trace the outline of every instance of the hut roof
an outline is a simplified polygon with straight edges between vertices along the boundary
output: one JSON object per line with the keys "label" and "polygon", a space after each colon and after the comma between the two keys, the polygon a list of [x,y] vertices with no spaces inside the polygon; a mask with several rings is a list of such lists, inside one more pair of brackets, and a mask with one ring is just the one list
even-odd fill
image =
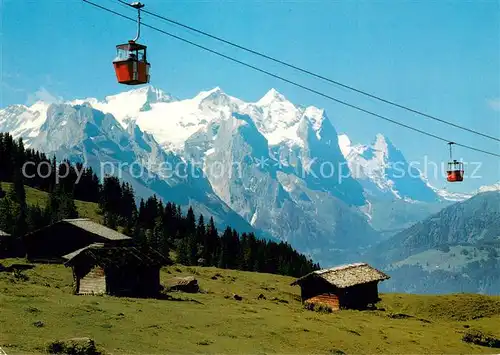
{"label": "hut roof", "polygon": [[68,223],[82,229],[106,239],[111,240],[127,240],[132,239],[125,235],[103,225],[92,221],[90,219],[82,218],[77,219],[65,219],[58,223]]}
{"label": "hut roof", "polygon": [[69,224],[105,239],[110,241],[114,241],[131,240],[132,238],[125,235],[103,225],[92,221],[86,218],[79,218],[75,219],[64,219],[50,225],[41,228],[32,232],[28,233],[25,237],[32,237],[37,235],[40,231],[45,230],[51,228],[56,225],[61,224]]}
{"label": "hut roof", "polygon": [[293,285],[301,284],[302,281],[306,279],[318,277],[324,280],[338,288],[345,288],[375,281],[382,281],[390,278],[389,276],[365,263],[352,263],[354,264],[349,264],[321,270],[314,271],[298,279],[290,285]]}
{"label": "hut roof", "polygon": [[125,247],[107,247],[102,243],[95,243],[63,256],[63,258],[67,260],[65,263],[66,266],[73,266],[84,260],[90,261],[91,263],[105,267],[113,266],[118,267],[123,265],[146,266],[161,266],[169,264],[171,262],[161,254],[151,248],[146,251],[141,251],[134,247],[129,246]]}

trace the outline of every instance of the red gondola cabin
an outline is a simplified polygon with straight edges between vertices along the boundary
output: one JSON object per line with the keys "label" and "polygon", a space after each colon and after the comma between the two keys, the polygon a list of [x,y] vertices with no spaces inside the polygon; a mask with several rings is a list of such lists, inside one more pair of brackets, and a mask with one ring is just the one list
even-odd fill
{"label": "red gondola cabin", "polygon": [[464,173],[463,163],[456,161],[458,160],[452,160],[454,161],[448,163],[447,180],[449,182],[459,182],[463,181]]}
{"label": "red gondola cabin", "polygon": [[149,83],[150,76],[149,71],[150,65],[147,61],[146,51],[147,47],[130,40],[129,43],[117,45],[117,57],[113,62],[117,79],[119,83],[129,85],[139,85]]}

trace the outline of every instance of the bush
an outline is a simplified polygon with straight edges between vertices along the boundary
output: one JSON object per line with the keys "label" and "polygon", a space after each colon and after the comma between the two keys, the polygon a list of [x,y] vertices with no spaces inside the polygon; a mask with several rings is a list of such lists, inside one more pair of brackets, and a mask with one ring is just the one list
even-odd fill
{"label": "bush", "polygon": [[21,271],[23,270],[15,269],[14,268],[13,275],[15,279],[15,280],[22,281],[28,281],[29,279],[30,278]]}
{"label": "bush", "polygon": [[102,355],[101,351],[98,351],[93,340],[89,338],[74,338],[67,340],[63,341],[57,340],[50,343],[47,347],[47,351],[51,354],[79,355]]}
{"label": "bush", "polygon": [[321,313],[331,313],[334,311],[333,310],[329,305],[318,303],[306,303],[305,306],[306,309],[309,310]]}
{"label": "bush", "polygon": [[487,335],[480,331],[476,330],[468,330],[461,339],[465,342],[487,347],[496,348],[500,348],[500,339],[494,337],[489,335]]}

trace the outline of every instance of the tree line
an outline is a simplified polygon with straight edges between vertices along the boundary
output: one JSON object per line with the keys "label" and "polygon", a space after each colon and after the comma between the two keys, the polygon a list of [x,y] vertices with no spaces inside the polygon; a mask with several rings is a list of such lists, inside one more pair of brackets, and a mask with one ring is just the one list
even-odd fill
{"label": "tree line", "polygon": [[[134,190],[131,185],[113,176],[105,176],[101,181],[91,168],[84,168],[81,163],[74,164],[67,161],[57,162],[55,157],[49,158],[43,153],[25,148],[22,139],[16,140],[8,133],[0,133],[0,181],[11,182],[11,189],[6,192],[0,191],[0,230],[10,234],[9,243],[3,243],[3,252],[22,254],[22,238],[25,234],[65,218],[78,218],[78,213],[74,201],[79,200],[97,203],[105,225],[132,237],[137,245],[142,248],[153,248],[168,257],[173,253],[179,263],[186,265],[201,265],[296,276],[300,276],[320,268],[312,260],[294,250],[288,243],[282,242],[278,243],[257,238],[254,233],[240,233],[228,226],[220,234],[211,216],[207,222],[202,214],[196,216],[191,206],[184,215],[180,206],[172,202],[164,203],[155,196],[137,201]],[[49,193],[48,201],[42,206],[35,204],[27,205],[25,186],[32,187]],[[77,172],[82,172],[79,181]]]}

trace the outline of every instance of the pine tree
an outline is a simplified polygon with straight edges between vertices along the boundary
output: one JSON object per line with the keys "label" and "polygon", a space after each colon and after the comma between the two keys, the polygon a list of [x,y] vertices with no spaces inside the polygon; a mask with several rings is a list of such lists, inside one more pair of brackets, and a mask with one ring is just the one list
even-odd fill
{"label": "pine tree", "polygon": [[157,250],[163,255],[167,257],[168,257],[170,249],[170,245],[169,247],[170,242],[166,233],[163,219],[160,215],[156,220],[154,230],[153,228],[153,232],[156,242],[157,240]]}
{"label": "pine tree", "polygon": [[160,216],[159,207],[159,203],[157,198],[154,194],[152,197],[148,198],[144,204],[143,210],[141,211],[139,216],[141,224],[147,229],[153,229],[154,227],[156,218]]}
{"label": "pine tree", "polygon": [[71,195],[65,192],[61,186],[57,185],[53,191],[49,193],[49,199],[45,210],[45,214],[50,222],[51,223],[55,223],[63,219],[67,219],[78,218],[78,214],[75,203]]}
{"label": "pine tree", "polygon": [[121,185],[118,178],[114,176],[106,176],[104,179],[100,199],[99,206],[103,215],[105,212],[112,213],[119,216],[121,211],[122,193]]}
{"label": "pine tree", "polygon": [[206,232],[206,228],[204,222],[204,218],[202,214],[200,214],[198,221],[198,223],[196,229],[196,240],[198,244],[203,245],[205,238]]}
{"label": "pine tree", "polygon": [[239,267],[240,269],[248,271],[252,271],[253,267],[253,250],[251,249],[255,246],[252,243],[251,237],[246,233],[243,233],[241,239],[241,261]]}
{"label": "pine tree", "polygon": [[145,231],[140,224],[138,220],[136,220],[136,222],[133,228],[133,236],[134,244],[141,249],[145,248],[147,245],[147,241]]}
{"label": "pine tree", "polygon": [[239,235],[236,230],[233,229],[230,244],[230,262],[229,267],[232,269],[238,269],[242,262],[242,259],[241,244]]}
{"label": "pine tree", "polygon": [[8,195],[1,199],[0,200],[0,230],[12,235],[12,228],[14,224],[15,219],[13,213],[13,202],[9,193]]}
{"label": "pine tree", "polygon": [[188,251],[189,265],[195,265],[197,264],[198,256],[198,247],[197,238],[195,234],[190,234],[187,238],[187,245]]}
{"label": "pine tree", "polygon": [[203,251],[202,256],[205,260],[206,265],[210,265],[217,266],[216,262],[218,262],[217,255],[218,234],[218,233],[212,216],[206,229],[205,237],[203,243]]}
{"label": "pine tree", "polygon": [[189,265],[190,263],[190,252],[189,247],[188,238],[181,238],[178,242],[177,251],[176,249],[177,255],[177,262],[180,264],[185,265]]}
{"label": "pine tree", "polygon": [[112,229],[117,230],[118,226],[118,216],[115,214],[111,212],[109,212],[105,211],[103,217],[103,224],[107,227]]}
{"label": "pine tree", "polygon": [[220,240],[220,251],[218,265],[219,268],[229,268],[231,263],[231,250],[230,248],[233,235],[231,227],[227,227],[222,236]]}
{"label": "pine tree", "polygon": [[127,183],[123,183],[121,188],[122,192],[121,201],[121,206],[120,213],[121,225],[123,225],[127,231],[132,230],[135,220],[137,213],[137,209],[135,201],[135,195],[133,189],[131,185]]}
{"label": "pine tree", "polygon": [[189,207],[186,217],[185,222],[185,232],[188,234],[195,234],[196,232],[196,218],[193,210],[192,207]]}
{"label": "pine tree", "polygon": [[145,235],[146,243],[148,247],[153,249],[156,250],[157,248],[154,238],[153,230],[151,229],[146,229],[145,231]]}
{"label": "pine tree", "polygon": [[4,238],[4,242],[2,244],[2,250],[0,250],[0,255],[3,257],[11,257],[15,256],[15,246],[16,248],[15,238],[12,234],[12,228],[14,224],[15,218],[12,207],[14,203],[11,199],[9,195],[8,195],[0,200],[0,230],[1,230],[11,235]]}
{"label": "pine tree", "polygon": [[26,195],[22,177],[19,171],[14,171],[14,180],[11,191],[9,192],[9,196],[12,201],[12,213],[14,221],[11,231],[14,241],[14,247],[16,255],[23,255],[22,245],[23,247],[22,239],[28,230],[27,221],[27,210]]}
{"label": "pine tree", "polygon": [[78,218],[78,212],[76,208],[75,202],[71,195],[67,193],[62,192],[61,196],[60,197],[60,203],[59,218],[62,219],[69,219]]}
{"label": "pine tree", "polygon": [[49,169],[50,175],[48,178],[48,191],[51,192],[56,188],[56,184],[57,164],[56,156],[54,154],[50,163],[51,165],[50,171]]}
{"label": "pine tree", "polygon": [[137,214],[137,222],[140,226],[144,226],[143,222],[146,218],[146,211],[144,199],[141,198],[139,205],[139,208]]}
{"label": "pine tree", "polygon": [[265,268],[265,245],[266,247],[265,241],[259,240],[256,244],[255,258],[253,270],[256,272],[264,272]]}

